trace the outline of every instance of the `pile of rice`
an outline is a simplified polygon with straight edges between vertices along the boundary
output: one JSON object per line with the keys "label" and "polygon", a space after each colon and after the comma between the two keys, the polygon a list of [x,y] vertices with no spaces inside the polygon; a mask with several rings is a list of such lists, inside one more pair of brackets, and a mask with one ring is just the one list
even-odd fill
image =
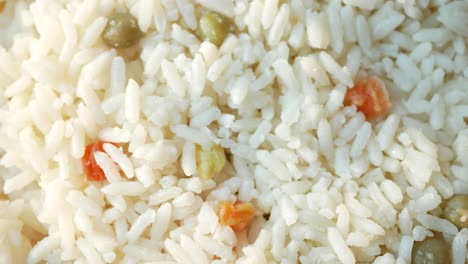
{"label": "pile of rice", "polygon": [[[342,0],[319,1],[299,0],[120,0],[39,0],[31,2],[18,0],[8,2],[0,17],[0,145],[2,149],[0,184],[0,263],[244,263],[410,263],[413,243],[440,232],[451,244],[453,263],[463,264],[467,258],[468,229],[459,230],[441,217],[443,202],[455,194],[468,194],[468,54],[466,47],[468,32],[468,9],[466,0]],[[380,120],[368,122],[356,108],[343,106],[343,95],[358,77],[372,74],[384,80],[393,105],[391,113]],[[109,14],[117,11],[131,12],[145,35],[138,45],[139,53],[128,55],[104,45],[101,36]],[[217,11],[233,19],[237,29],[219,48],[208,42],[202,42],[193,34],[201,9]],[[253,202],[257,213],[246,230],[236,233],[228,226],[220,226],[216,211],[220,200]],[[109,146],[101,159],[108,181],[90,182],[83,173],[81,159],[86,145],[99,139],[124,144],[126,149]],[[228,152],[228,162],[223,171],[212,179],[202,180],[196,173],[195,144],[207,148],[218,143]],[[119,176],[113,161],[121,167],[124,176]]]}

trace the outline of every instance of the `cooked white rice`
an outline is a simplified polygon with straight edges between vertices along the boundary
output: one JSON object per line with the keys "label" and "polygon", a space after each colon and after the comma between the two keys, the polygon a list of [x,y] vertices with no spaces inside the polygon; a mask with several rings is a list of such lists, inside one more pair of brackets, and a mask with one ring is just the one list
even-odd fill
{"label": "cooked white rice", "polygon": [[[371,0],[290,1],[264,0],[61,1],[53,0],[17,0],[8,2],[0,15],[0,148],[0,263],[376,263],[380,264],[411,263],[413,244],[440,233],[450,245],[453,264],[467,263],[468,229],[459,229],[441,216],[444,202],[455,194],[468,194],[468,55],[466,51],[468,20],[468,3],[464,0],[407,0],[393,1]],[[344,96],[357,78],[372,74],[384,80],[393,106],[389,115],[380,120],[369,121],[353,106],[343,107]],[[136,48],[125,50],[110,49],[100,38],[109,16],[114,11],[128,12],[135,16],[144,35]],[[218,11],[234,21],[236,29],[219,48],[196,37],[197,17],[206,10]],[[238,233],[218,222],[217,205],[220,200],[252,202],[256,210],[255,217],[246,229]],[[197,174],[196,143],[206,150],[218,143],[229,155],[224,170],[212,179],[204,180]],[[107,144],[92,154],[108,181],[94,182],[86,180],[81,161],[86,145],[100,139],[122,145]]]}

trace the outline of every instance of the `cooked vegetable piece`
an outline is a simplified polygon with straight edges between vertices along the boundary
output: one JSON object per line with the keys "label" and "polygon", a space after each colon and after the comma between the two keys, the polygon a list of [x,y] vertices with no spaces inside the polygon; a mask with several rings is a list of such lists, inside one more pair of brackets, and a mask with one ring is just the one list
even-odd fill
{"label": "cooked vegetable piece", "polygon": [[448,244],[442,239],[436,238],[428,238],[423,241],[415,243],[413,247],[412,258],[412,264],[441,264],[450,263],[450,248]]}
{"label": "cooked vegetable piece", "polygon": [[452,223],[459,229],[468,228],[468,195],[455,195],[450,198],[447,202],[445,206],[443,215],[445,219],[449,220]]}
{"label": "cooked vegetable piece", "polygon": [[132,46],[136,44],[139,40],[142,34],[139,28],[137,21],[134,17],[127,13],[115,13],[108,18],[108,21],[102,35],[105,43],[111,47],[120,48],[127,48]]}
{"label": "cooked vegetable piece", "polygon": [[84,155],[82,158],[82,162],[84,170],[85,173],[88,179],[92,181],[102,181],[106,180],[105,174],[96,161],[94,155],[95,152],[98,151],[104,152],[103,145],[106,143],[114,144],[114,145],[118,146],[117,144],[103,141],[97,141],[97,142],[89,144],[86,146]]}
{"label": "cooked vegetable piece", "polygon": [[221,171],[224,167],[226,160],[224,150],[220,145],[215,145],[212,149],[208,150],[203,150],[202,146],[196,145],[196,159],[197,171],[200,177],[204,179],[209,179]]}
{"label": "cooked vegetable piece", "polygon": [[241,231],[248,225],[250,221],[254,216],[255,210],[252,204],[248,202],[237,202],[233,204],[229,201],[220,201],[218,209],[218,214],[219,220],[222,225],[228,225],[235,231]]}
{"label": "cooked vegetable piece", "polygon": [[384,84],[381,80],[376,77],[367,77],[357,81],[353,87],[347,91],[344,100],[344,105],[355,105],[358,111],[362,112],[366,117],[367,120],[371,120],[380,117],[384,116],[389,110],[391,106],[390,100]]}
{"label": "cooked vegetable piece", "polygon": [[6,0],[0,0],[0,12],[3,12],[4,8],[5,10],[6,4]]}
{"label": "cooked vegetable piece", "polygon": [[232,22],[226,17],[220,14],[213,12],[205,14],[200,18],[199,25],[197,31],[198,36],[203,40],[207,40],[220,47],[223,44],[224,40],[227,36],[232,30]]}

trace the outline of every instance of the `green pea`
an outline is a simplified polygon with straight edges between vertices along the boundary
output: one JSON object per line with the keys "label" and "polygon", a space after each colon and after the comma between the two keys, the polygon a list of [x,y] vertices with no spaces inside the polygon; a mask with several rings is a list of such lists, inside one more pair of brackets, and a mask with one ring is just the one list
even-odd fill
{"label": "green pea", "polygon": [[221,46],[227,36],[232,30],[232,23],[229,19],[222,15],[217,13],[212,12],[203,15],[200,19],[199,24],[197,31],[197,35],[202,39],[207,40],[218,46]]}
{"label": "green pea", "polygon": [[449,199],[446,203],[443,214],[444,218],[451,222],[459,229],[468,228],[468,195],[455,195]]}
{"label": "green pea", "polygon": [[134,45],[138,42],[141,37],[142,33],[139,28],[137,21],[134,17],[127,13],[115,13],[108,18],[108,22],[103,32],[103,39],[106,44],[112,47],[117,48],[126,48],[130,47]]}
{"label": "green pea", "polygon": [[443,264],[450,263],[450,250],[449,246],[443,239],[435,238],[429,238],[420,242],[416,242],[413,247],[412,256],[412,264]]}

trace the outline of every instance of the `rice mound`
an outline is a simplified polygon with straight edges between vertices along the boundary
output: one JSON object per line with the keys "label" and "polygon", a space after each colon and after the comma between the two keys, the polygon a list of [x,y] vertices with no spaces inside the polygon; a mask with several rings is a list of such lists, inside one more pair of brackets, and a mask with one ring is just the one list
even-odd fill
{"label": "rice mound", "polygon": [[[467,261],[468,229],[460,230],[441,217],[443,202],[455,194],[468,194],[468,55],[466,51],[468,16],[468,2],[441,0],[340,0],[320,1],[294,0],[180,0],[142,1],[78,0],[8,1],[0,17],[0,146],[2,150],[0,182],[0,263],[262,263],[410,263],[413,244],[439,233],[450,243],[453,263],[462,264]],[[370,122],[353,106],[343,106],[344,95],[357,78],[376,75],[384,81],[393,105],[390,113],[382,119]],[[115,50],[105,45],[101,37],[108,15],[116,11],[129,12],[135,17],[144,36],[135,49]],[[201,42],[194,34],[201,10],[216,11],[232,19],[237,29],[219,48],[207,41]],[[217,203],[222,200],[253,202],[256,212],[247,229],[236,233],[228,226],[219,225]],[[208,148],[220,144],[229,155],[223,171],[211,179],[203,180],[198,175],[195,154],[196,145]],[[98,157],[108,180],[101,182],[87,181],[81,162],[86,145],[99,139],[122,144],[124,148],[111,145]]]}

